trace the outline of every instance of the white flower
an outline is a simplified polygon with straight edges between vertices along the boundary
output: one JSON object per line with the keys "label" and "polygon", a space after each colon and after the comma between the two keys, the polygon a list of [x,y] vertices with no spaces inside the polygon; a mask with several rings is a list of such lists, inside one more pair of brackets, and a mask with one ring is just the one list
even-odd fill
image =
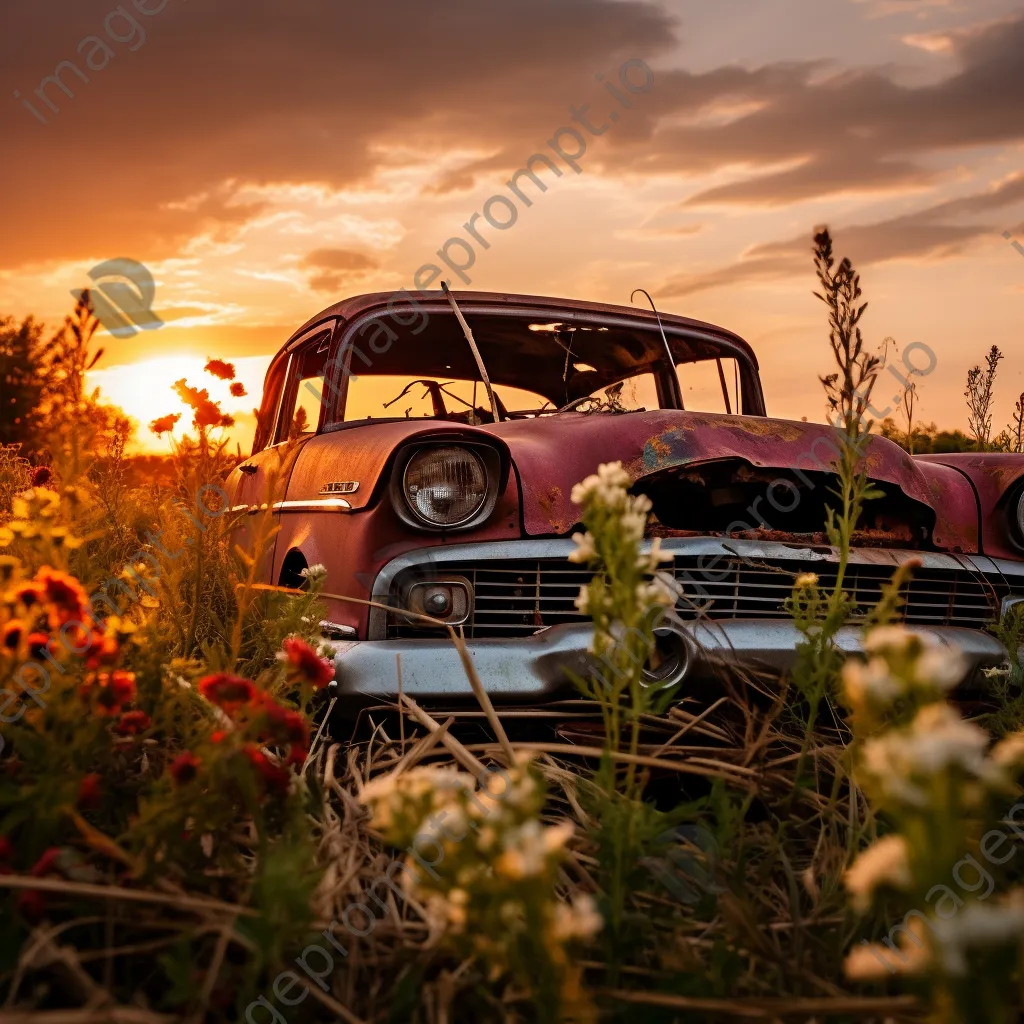
{"label": "white flower", "polygon": [[868,909],[875,891],[883,885],[898,889],[908,888],[912,881],[908,860],[908,849],[905,840],[901,836],[891,835],[878,840],[859,855],[844,875],[844,883],[850,895],[853,906],[862,913]]}
{"label": "white flower", "polygon": [[[422,810],[424,818],[440,808],[452,805],[460,792],[473,792],[474,780],[467,773],[432,767],[422,767],[397,775],[391,772],[380,775],[366,783],[359,795],[359,799],[373,812],[372,823],[374,827],[386,831],[394,824],[396,816],[403,813],[407,804],[417,805],[417,811]],[[427,806],[423,809],[424,798],[428,798],[426,802]]]}
{"label": "white flower", "polygon": [[967,661],[958,649],[928,644],[923,652],[914,663],[914,681],[919,686],[926,687],[930,686],[940,690],[949,690],[961,682],[968,668]]}
{"label": "white flower", "polygon": [[934,920],[935,944],[943,966],[949,974],[962,975],[967,972],[966,950],[976,947],[996,946],[1020,941],[1024,936],[1024,908],[1019,898],[1020,890],[1016,890],[1003,904],[990,904],[972,900],[953,918]]}
{"label": "white flower", "polygon": [[929,941],[925,931],[928,925],[915,915],[907,924],[907,932],[901,931],[899,937],[899,947],[864,942],[850,951],[844,963],[844,973],[850,980],[875,980],[888,977],[893,974],[917,975],[923,972],[931,961]]}
{"label": "white flower", "polygon": [[1024,732],[1016,732],[1007,736],[993,747],[990,755],[992,762],[1000,767],[1010,771],[1020,771],[1024,766]]}
{"label": "white flower", "polygon": [[586,563],[598,557],[593,535],[588,532],[582,534],[577,532],[572,535],[572,540],[576,543],[577,547],[568,556],[569,561],[577,563]]}
{"label": "white flower", "polygon": [[589,476],[574,486],[571,492],[571,500],[577,504],[583,504],[589,497],[594,496],[602,503],[612,508],[621,508],[625,506],[627,490],[632,481],[628,474],[623,470],[620,462],[599,465],[597,474]]}
{"label": "white flower", "polygon": [[555,909],[555,917],[552,927],[552,934],[555,939],[561,941],[576,939],[589,939],[603,927],[603,919],[597,911],[595,901],[587,894],[581,894],[569,905],[560,902]]}
{"label": "white flower", "polygon": [[542,874],[547,866],[549,857],[553,854],[559,854],[575,829],[571,821],[565,821],[544,829],[536,819],[530,819],[519,826],[508,830],[503,837],[505,849],[494,863],[496,873],[517,880]]}
{"label": "white flower", "polygon": [[574,601],[575,606],[584,616],[589,614],[589,586],[581,586],[580,590]]}
{"label": "white flower", "polygon": [[863,643],[865,651],[872,654],[887,652],[897,654],[907,653],[916,636],[903,626],[887,625],[874,628],[866,636]]}
{"label": "white flower", "polygon": [[318,563],[307,567],[300,571],[300,576],[313,581],[326,577],[327,571],[324,565]]}
{"label": "white flower", "polygon": [[643,539],[647,518],[646,512],[638,510],[635,506],[623,512],[620,518],[620,526],[621,534],[624,540],[635,543]]}
{"label": "white flower", "polygon": [[901,694],[905,688],[901,681],[893,676],[885,659],[876,656],[871,658],[866,664],[855,658],[848,659],[842,670],[842,681],[847,704],[856,711],[863,710],[866,705],[887,706]]}
{"label": "white flower", "polygon": [[908,729],[893,731],[866,741],[863,750],[863,764],[866,771],[873,776],[888,797],[915,806],[926,806],[927,795],[915,782],[955,768],[988,784],[1000,784],[1004,776],[997,766],[984,757],[989,735],[981,728],[963,720],[952,707],[946,704],[931,704],[919,711]]}

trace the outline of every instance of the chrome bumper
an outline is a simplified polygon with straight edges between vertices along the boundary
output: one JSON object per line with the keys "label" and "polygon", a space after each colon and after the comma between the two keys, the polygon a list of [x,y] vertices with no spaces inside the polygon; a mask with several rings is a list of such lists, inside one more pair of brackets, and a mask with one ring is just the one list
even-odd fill
{"label": "chrome bumper", "polygon": [[[400,663],[403,691],[416,699],[472,697],[472,690],[454,646],[444,638],[386,639],[386,613],[374,608],[369,617],[369,640],[335,640],[336,694],[350,699],[395,697]],[[526,702],[563,695],[571,686],[570,672],[583,676],[599,668],[588,651],[591,634],[590,623],[556,625],[517,639],[472,639],[465,642],[485,689],[498,700]],[[691,653],[686,678],[708,678],[737,667],[780,674],[792,665],[800,635],[791,620],[784,618],[690,618],[677,626]],[[377,576],[372,595],[375,602],[387,603],[392,582],[400,571],[416,566],[432,572],[444,571],[445,564],[470,559],[482,565],[516,557],[565,558],[575,545],[566,539],[540,539],[440,546],[409,552],[388,563]],[[927,567],[963,569],[1001,577],[1014,596],[1003,603],[1024,600],[1024,563],[971,555],[886,549],[855,549],[850,561],[894,567],[912,557]],[[711,537],[668,539],[661,544],[666,551],[704,556],[729,555],[754,561],[776,557],[800,558],[824,563],[836,560],[833,549],[781,542],[767,542]],[[914,631],[961,650],[974,670],[1004,662],[1007,652],[995,638],[982,630],[952,626],[913,626]],[[843,630],[837,639],[842,650],[858,652],[860,629],[853,627]],[[700,573],[686,582],[700,594]]]}
{"label": "chrome bumper", "polygon": [[[353,698],[395,698],[400,665],[403,692],[418,699],[445,699],[471,697],[473,692],[453,643],[442,639],[347,641],[334,643],[337,695]],[[592,633],[588,625],[559,625],[520,640],[467,640],[467,648],[486,691],[496,699],[525,701],[562,696],[571,685],[569,671],[584,676],[598,667],[587,649]],[[800,636],[792,622],[784,620],[735,620],[687,623],[682,628],[692,642],[694,656],[686,679],[712,678],[726,669],[766,670],[778,673],[791,667]],[[913,629],[963,652],[973,669],[1000,664],[1006,657],[1005,649],[994,637],[979,631],[954,627]],[[847,628],[838,637],[840,648],[851,653],[860,650],[859,629]]]}

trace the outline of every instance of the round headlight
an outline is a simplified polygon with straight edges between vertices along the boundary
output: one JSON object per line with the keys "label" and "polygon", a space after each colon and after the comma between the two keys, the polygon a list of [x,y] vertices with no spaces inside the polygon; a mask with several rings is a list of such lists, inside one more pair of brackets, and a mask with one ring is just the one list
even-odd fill
{"label": "round headlight", "polygon": [[405,467],[403,487],[410,510],[422,521],[433,526],[452,527],[468,522],[479,512],[487,499],[487,472],[483,461],[473,450],[457,447],[436,447],[422,450],[413,455]]}

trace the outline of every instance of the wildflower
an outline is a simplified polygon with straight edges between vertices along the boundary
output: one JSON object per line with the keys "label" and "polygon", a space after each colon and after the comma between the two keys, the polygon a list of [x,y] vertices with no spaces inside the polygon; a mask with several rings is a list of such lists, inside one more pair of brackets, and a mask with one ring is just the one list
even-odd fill
{"label": "wildflower", "polygon": [[101,780],[99,775],[94,772],[85,776],[80,783],[76,803],[79,808],[87,810],[94,809],[100,805],[102,797]]}
{"label": "wildflower", "polygon": [[844,693],[847,705],[856,713],[862,713],[868,706],[877,707],[887,707],[902,693],[904,688],[900,681],[893,676],[886,661],[879,657],[873,657],[866,664],[854,658],[847,661],[842,670],[842,680]]}
{"label": "wildflower", "polygon": [[56,629],[68,622],[75,621],[83,621],[87,618],[88,598],[80,583],[68,574],[45,567],[39,571],[36,578],[42,585],[45,598],[51,609],[50,623],[52,628]]}
{"label": "wildflower", "polygon": [[32,488],[39,488],[43,487],[52,480],[52,470],[47,466],[39,466],[34,471],[31,478],[31,484]]}
{"label": "wildflower", "polygon": [[593,898],[587,894],[578,895],[570,906],[560,902],[555,909],[555,916],[552,928],[553,938],[562,942],[575,939],[585,940],[593,937],[603,927],[604,921],[598,912]]}
{"label": "wildflower", "polygon": [[110,673],[100,673],[87,676],[79,690],[83,697],[94,697],[97,710],[102,714],[112,716],[120,714],[123,705],[131,701],[135,693],[135,674],[121,669]]}
{"label": "wildflower", "polygon": [[1012,772],[1020,772],[1024,765],[1024,732],[1016,732],[1007,736],[994,746],[990,754],[992,762],[1002,768]]}
{"label": "wildflower", "polygon": [[27,648],[30,657],[37,660],[41,659],[46,651],[48,651],[52,640],[48,634],[40,632],[32,632],[27,639]]}
{"label": "wildflower", "polygon": [[1024,909],[1019,898],[1021,890],[1015,890],[1003,904],[989,904],[970,900],[954,918],[935,920],[933,925],[935,933],[934,944],[936,954],[947,972],[954,975],[965,975],[968,970],[966,953],[970,948],[999,946],[1024,939]]}
{"label": "wildflower", "polygon": [[844,974],[851,980],[877,980],[886,978],[893,974],[915,975],[923,972],[930,962],[929,946],[923,936],[924,924],[914,916],[908,924],[909,933],[901,931],[899,938],[899,948],[878,943],[863,942],[849,952],[844,963]]}
{"label": "wildflower", "polygon": [[[0,555],[0,582],[6,583],[10,581],[14,575],[15,571],[20,567],[20,560],[12,556],[4,555]],[[6,546],[3,540],[2,533],[5,528],[0,527],[0,548]]]}
{"label": "wildflower", "polygon": [[26,629],[25,624],[16,619],[8,622],[0,630],[0,650],[12,654],[18,651],[25,637]]}
{"label": "wildflower", "polygon": [[228,735],[227,731],[223,730],[216,730],[210,734],[210,741],[214,744],[221,744]]}
{"label": "wildflower", "polygon": [[794,582],[794,588],[799,589],[810,588],[818,586],[819,582],[819,577],[816,573],[806,572],[798,575]]}
{"label": "wildflower", "polygon": [[181,417],[180,413],[172,413],[158,418],[152,421],[149,425],[149,430],[158,436],[173,430],[176,424]]}
{"label": "wildflower", "polygon": [[597,558],[597,552],[593,535],[589,532],[583,533],[577,533],[572,534],[572,540],[576,543],[577,547],[568,555],[568,560],[577,563],[587,563]]}
{"label": "wildflower", "polygon": [[242,752],[257,771],[269,790],[278,793],[286,793],[290,785],[291,775],[285,768],[273,764],[265,754],[254,744],[246,744]]}
{"label": "wildflower", "polygon": [[0,526],[0,548],[9,548],[14,542],[14,531],[8,526]]}
{"label": "wildflower", "polygon": [[320,657],[310,645],[298,637],[289,637],[283,643],[284,650],[279,656],[288,663],[289,674],[303,682],[311,684],[315,689],[322,689],[334,681],[335,671],[333,662]]}
{"label": "wildflower", "polygon": [[31,890],[25,889],[18,895],[15,905],[19,913],[31,924],[38,924],[45,914],[47,903],[45,894],[37,890]]}
{"label": "wildflower", "polygon": [[14,601],[28,610],[41,604],[45,596],[44,588],[38,583],[34,581],[27,581],[14,588],[13,595]]}
{"label": "wildflower", "polygon": [[299,575],[303,578],[310,580],[312,582],[326,577],[327,571],[323,564],[317,563],[301,570]]}
{"label": "wildflower", "polygon": [[[81,654],[86,660],[86,667],[90,669],[97,669],[103,665],[111,665],[117,661],[120,653],[120,649],[115,637],[93,632],[89,638],[89,644]],[[78,649],[79,644],[74,644],[74,649]]]}
{"label": "wildflower", "polygon": [[589,498],[594,497],[610,507],[617,508],[624,506],[627,488],[631,485],[631,479],[622,467],[621,462],[600,464],[597,474],[589,476],[583,481],[574,486],[571,493],[571,500],[576,504],[582,504]]}
{"label": "wildflower", "polygon": [[216,673],[201,678],[198,683],[199,692],[206,698],[230,714],[257,699],[258,692],[251,680],[225,673]]}
{"label": "wildflower", "polygon": [[963,720],[953,708],[946,704],[931,704],[919,711],[908,729],[892,731],[866,741],[863,750],[863,767],[877,782],[884,797],[913,806],[926,806],[928,796],[915,781],[953,769],[957,769],[986,783],[1002,782],[1002,772],[984,757],[989,738],[983,729]]}
{"label": "wildflower", "polygon": [[637,558],[637,565],[641,570],[645,570],[651,573],[656,573],[661,563],[674,561],[674,556],[671,552],[663,551],[661,547],[661,537],[655,537],[651,543],[649,550],[646,554],[639,554]]}
{"label": "wildflower", "polygon": [[422,767],[397,775],[389,772],[371,779],[362,789],[358,797],[372,812],[371,825],[385,833],[394,825],[398,815],[404,813],[406,805],[417,806],[425,819],[431,812],[452,805],[460,792],[473,792],[475,786],[473,778],[465,773],[440,768]]}
{"label": "wildflower", "polygon": [[235,368],[233,364],[219,359],[210,358],[203,369],[211,375],[223,380],[233,380],[235,376]]}
{"label": "wildflower", "polygon": [[899,889],[907,888],[912,881],[908,859],[908,848],[906,842],[901,836],[891,835],[878,840],[859,855],[844,875],[844,883],[851,896],[851,902],[858,911],[865,912],[870,905],[874,893],[879,887],[886,886]]}
{"label": "wildflower", "polygon": [[264,707],[267,723],[269,727],[266,732],[266,737],[269,741],[283,744],[295,744],[308,745],[309,736],[307,722],[303,715],[296,711],[289,710],[276,703],[272,699],[268,699]]}
{"label": "wildflower", "polygon": [[39,878],[54,874],[60,873],[60,867],[57,861],[62,858],[63,850],[58,847],[51,847],[44,852],[30,871],[31,876]]}
{"label": "wildflower", "polygon": [[189,386],[184,378],[174,383],[173,388],[183,403],[189,406],[194,410],[193,423],[196,429],[201,429],[215,427],[229,427],[234,425],[234,418],[227,414],[223,413],[217,403],[210,400],[208,389],[197,389]]}
{"label": "wildflower", "polygon": [[234,397],[244,397],[247,393],[244,384],[238,381],[234,381],[230,386],[230,394]]}
{"label": "wildflower", "polygon": [[136,736],[149,729],[151,725],[151,720],[145,712],[138,710],[124,712],[114,728],[115,733],[124,736]]}
{"label": "wildflower", "polygon": [[865,636],[864,647],[868,653],[908,654],[916,636],[903,626],[887,625],[874,628]]}
{"label": "wildflower", "polygon": [[169,772],[175,783],[179,785],[184,785],[196,778],[200,765],[200,761],[192,752],[186,751],[179,755],[170,765]]}
{"label": "wildflower", "polygon": [[516,880],[541,874],[547,865],[549,855],[560,851],[575,830],[571,821],[564,821],[555,826],[544,829],[536,819],[531,819],[516,828],[509,830],[505,837],[506,848],[496,861],[494,867],[497,873]]}

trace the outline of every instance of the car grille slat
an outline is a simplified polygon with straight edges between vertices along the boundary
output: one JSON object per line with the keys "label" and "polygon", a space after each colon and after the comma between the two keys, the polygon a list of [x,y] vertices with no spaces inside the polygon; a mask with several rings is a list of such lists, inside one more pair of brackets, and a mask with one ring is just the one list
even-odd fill
{"label": "car grille slat", "polygon": [[[491,566],[485,563],[446,562],[443,573],[465,576],[474,587],[475,601],[464,630],[469,639],[526,637],[547,626],[588,621],[573,605],[580,588],[590,580],[591,571],[560,558],[513,559]],[[670,570],[685,591],[676,611],[685,619],[786,618],[784,605],[797,575],[815,572],[824,588],[835,586],[836,562],[764,557],[753,561],[734,556],[718,556],[714,563],[694,555],[677,555]],[[902,621],[909,625],[983,628],[997,619],[1001,600],[1010,590],[998,574],[991,577],[965,566],[958,569],[921,569],[903,589]],[[883,585],[891,578],[894,567],[853,562],[847,568],[844,585],[862,615],[880,599]],[[387,623],[388,638],[421,637],[430,632],[409,624],[402,616],[390,614]],[[418,578],[430,578],[433,568],[400,572],[393,583],[390,602],[398,605],[404,585]]]}

